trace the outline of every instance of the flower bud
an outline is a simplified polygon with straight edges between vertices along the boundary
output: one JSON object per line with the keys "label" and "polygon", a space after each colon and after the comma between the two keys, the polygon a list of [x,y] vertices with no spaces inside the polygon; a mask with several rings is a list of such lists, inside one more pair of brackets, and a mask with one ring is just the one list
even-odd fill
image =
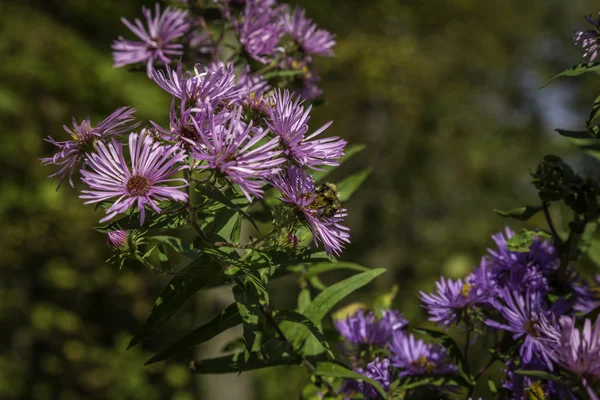
{"label": "flower bud", "polygon": [[118,230],[116,231],[108,232],[107,237],[107,242],[108,246],[115,250],[125,249],[127,247],[127,243],[128,239],[127,232],[123,230]]}

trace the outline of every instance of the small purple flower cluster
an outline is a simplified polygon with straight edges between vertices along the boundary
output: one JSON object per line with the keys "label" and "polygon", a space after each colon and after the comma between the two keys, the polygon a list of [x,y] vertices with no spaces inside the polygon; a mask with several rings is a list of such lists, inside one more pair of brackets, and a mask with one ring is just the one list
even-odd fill
{"label": "small purple flower cluster", "polygon": [[[448,353],[443,346],[433,343],[427,343],[407,332],[408,322],[397,310],[381,310],[378,315],[372,311],[359,310],[354,314],[335,322],[335,327],[345,341],[347,348],[345,352],[352,362],[354,371],[376,381],[387,391],[394,379],[409,377],[439,377],[455,373],[458,369],[451,361]],[[347,380],[340,390],[347,395],[359,393],[363,395],[365,399],[377,399],[382,398],[372,385],[364,381]],[[441,391],[453,390],[451,385],[434,388],[430,387],[425,389]],[[374,354],[378,355],[373,359]]]}
{"label": "small purple flower cluster", "polygon": [[[454,281],[443,277],[436,283],[437,291],[429,294],[421,292],[420,297],[431,321],[447,329],[452,325],[462,323],[467,330],[488,328],[491,332],[506,332],[518,344],[519,370],[542,370],[552,373],[556,372],[557,365],[579,376],[590,376],[599,377],[600,323],[593,332],[589,319],[585,323],[583,334],[575,328],[576,312],[583,310],[588,312],[600,305],[600,300],[596,289],[569,269],[570,275],[566,284],[572,295],[567,298],[558,295],[559,291],[554,282],[560,263],[557,257],[557,252],[551,242],[535,238],[527,252],[510,251],[508,241],[515,233],[507,228],[505,234],[501,233],[491,236],[498,248],[489,250],[489,254],[483,257],[479,266],[464,281],[460,279]],[[525,389],[530,390],[533,385],[543,392],[549,391],[567,393],[568,389],[555,384],[548,385],[532,378],[525,378],[512,372],[516,368],[510,363],[504,386],[511,391],[514,399],[526,398]]]}
{"label": "small purple flower cluster", "polygon": [[[296,78],[292,88],[305,99],[311,100],[321,95],[322,91],[317,86],[320,77],[309,67],[313,56],[321,56],[330,57],[334,55],[333,48],[335,44],[334,35],[318,26],[305,15],[305,10],[297,7],[292,10],[286,5],[277,5],[275,0],[215,0],[222,13],[224,22],[234,29],[241,55],[252,62],[295,72]],[[168,7],[161,11],[160,7],[157,3],[153,14],[150,9],[143,8],[145,23],[138,18],[132,23],[123,17],[122,22],[139,40],[127,40],[121,37],[113,43],[114,67],[120,67],[130,65],[144,65],[149,76],[153,76],[153,70],[156,64],[165,66],[184,55],[191,58],[193,62],[198,62],[204,53],[210,53],[213,62],[222,57],[223,38],[216,39],[206,25],[205,21],[185,10]],[[228,48],[234,44],[227,43]]]}
{"label": "small purple flower cluster", "polygon": [[600,48],[600,13],[597,19],[593,19],[591,15],[586,16],[585,18],[593,27],[593,29],[580,31],[576,31],[573,40],[574,45],[578,46],[585,50],[583,57],[588,58],[588,62],[590,63],[594,62],[598,55]]}
{"label": "small purple flower cluster", "polygon": [[[305,224],[312,232],[316,244],[321,241],[327,253],[338,256],[349,239],[349,229],[342,224],[347,212],[340,205],[334,190],[319,184],[303,169],[321,170],[325,167],[337,166],[347,142],[337,137],[316,138],[330,126],[331,121],[311,132],[309,126],[311,108],[301,96],[286,89],[275,89],[263,73],[253,72],[250,63],[243,65],[219,61],[195,66],[188,71],[181,60],[173,70],[169,65],[174,56],[181,56],[188,49],[184,42],[198,26],[191,12],[167,7],[163,12],[157,4],[154,14],[148,9],[143,10],[147,27],[138,19],[131,23],[123,18],[124,24],[142,40],[137,42],[120,39],[113,46],[116,66],[144,63],[150,79],[172,97],[168,128],[151,120],[151,126],[136,132],[132,108],[122,107],[94,127],[88,118],[79,124],[74,120],[72,129],[65,127],[72,139],[62,142],[47,138],[60,150],[55,156],[42,159],[43,164],[58,165],[59,171],[49,176],[64,181],[67,177],[72,186],[74,171],[81,170],[81,179],[89,188],[82,191],[81,197],[87,203],[105,203],[106,214],[101,223],[134,209],[138,209],[142,226],[148,210],[158,213],[170,202],[188,202],[187,190],[194,173],[209,175],[212,181],[225,182],[224,187],[234,186],[250,201],[261,198],[269,184],[281,192],[281,200],[294,208],[295,221]],[[297,61],[310,62],[312,54],[330,56],[335,43],[331,34],[318,28],[298,8],[291,15],[287,8],[268,0],[218,2],[224,16],[235,28],[245,52],[255,61],[269,63],[278,69],[280,61],[293,55]],[[285,34],[291,37],[302,55],[280,52],[279,44]],[[155,69],[155,64],[164,64],[164,70]]]}

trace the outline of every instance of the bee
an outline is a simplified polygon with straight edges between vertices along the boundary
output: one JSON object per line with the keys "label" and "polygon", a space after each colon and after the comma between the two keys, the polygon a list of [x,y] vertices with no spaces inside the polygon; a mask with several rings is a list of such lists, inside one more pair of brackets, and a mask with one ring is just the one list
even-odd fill
{"label": "bee", "polygon": [[341,208],[341,202],[339,198],[339,192],[335,184],[331,183],[326,183],[317,187],[315,191],[317,197],[314,202],[318,207],[320,215],[326,217],[331,217],[335,215]]}

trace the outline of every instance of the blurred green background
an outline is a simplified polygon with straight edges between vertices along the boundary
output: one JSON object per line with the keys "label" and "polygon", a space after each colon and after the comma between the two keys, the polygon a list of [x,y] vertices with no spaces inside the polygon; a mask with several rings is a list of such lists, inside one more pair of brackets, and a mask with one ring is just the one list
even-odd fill
{"label": "blurred green background", "polygon": [[[370,165],[375,171],[348,206],[353,242],[342,258],[374,267],[387,267],[390,272],[352,299],[368,302],[395,283],[401,287],[396,304],[416,325],[426,320],[415,296],[419,290],[430,290],[440,274],[462,278],[491,244],[489,237],[508,222],[493,214],[493,208],[506,209],[536,201],[528,173],[547,152],[560,154],[584,169],[595,165],[580,156],[568,141],[552,134],[552,128],[579,129],[596,94],[588,78],[560,81],[541,91],[540,86],[558,71],[581,61],[581,52],[571,46],[571,32],[584,26],[583,15],[599,11],[597,2],[546,0],[429,0],[308,0],[299,2],[321,26],[337,34],[337,57],[316,62],[327,102],[314,111],[313,128],[332,118],[335,122],[328,132],[369,147],[337,173],[342,176]],[[53,153],[53,147],[41,140],[48,135],[64,138],[61,126],[90,115],[94,123],[122,104],[136,107],[139,118],[165,121],[170,99],[142,75],[111,67],[110,42],[125,31],[118,18],[140,16],[141,0],[5,0],[0,3],[0,124],[2,132],[0,151],[0,399],[173,399],[267,399],[296,398],[306,373],[300,368],[288,368],[234,376],[199,377],[188,374],[187,362],[194,357],[215,356],[221,344],[212,342],[186,357],[148,367],[142,365],[152,352],[162,348],[228,304],[226,289],[202,293],[145,345],[125,352],[126,342],[143,321],[166,279],[141,269],[120,270],[103,262],[110,256],[103,236],[91,230],[101,215],[82,203],[67,184],[58,193],[46,177],[51,171],[39,165],[39,158]],[[295,299],[294,281],[275,284],[278,301],[291,304]]]}

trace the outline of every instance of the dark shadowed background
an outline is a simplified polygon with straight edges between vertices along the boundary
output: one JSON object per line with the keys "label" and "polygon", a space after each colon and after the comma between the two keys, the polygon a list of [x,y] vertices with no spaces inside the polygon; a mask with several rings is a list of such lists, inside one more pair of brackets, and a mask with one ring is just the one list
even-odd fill
{"label": "dark shadowed background", "polygon": [[[351,300],[367,302],[396,283],[401,287],[395,304],[416,325],[426,320],[416,296],[419,290],[430,290],[440,274],[455,278],[465,276],[491,243],[490,236],[508,223],[493,212],[494,208],[506,209],[536,201],[528,173],[546,152],[556,153],[583,167],[591,166],[568,141],[551,133],[553,128],[580,129],[596,94],[588,78],[560,81],[541,91],[541,85],[558,71],[581,61],[581,52],[571,46],[571,32],[584,26],[583,15],[600,11],[595,1],[529,0],[373,0],[299,1],[319,25],[337,34],[336,58],[317,61],[327,102],[314,110],[313,128],[331,119],[335,121],[328,133],[368,147],[338,172],[341,176],[371,165],[374,172],[348,206],[352,243],[341,258],[373,267],[386,267],[390,271]],[[45,178],[51,171],[39,165],[39,158],[53,153],[53,147],[41,139],[49,135],[62,137],[62,125],[89,115],[94,123],[121,105],[137,107],[139,118],[165,122],[170,98],[143,75],[112,68],[110,43],[126,30],[118,19],[139,17],[143,0],[3,0],[0,9],[0,399],[132,399],[296,399],[306,376],[302,367],[262,371],[237,377],[200,377],[189,374],[187,364],[191,358],[215,355],[223,342],[209,344],[175,360],[144,367],[147,358],[227,305],[227,291],[214,290],[196,297],[144,346],[125,351],[130,336],[140,326],[167,279],[140,268],[121,270],[104,262],[110,255],[103,236],[91,230],[101,215],[77,199],[78,191],[66,185],[59,191]],[[293,280],[275,284],[276,301],[292,304],[297,294]],[[471,362],[481,363],[476,351]]]}

